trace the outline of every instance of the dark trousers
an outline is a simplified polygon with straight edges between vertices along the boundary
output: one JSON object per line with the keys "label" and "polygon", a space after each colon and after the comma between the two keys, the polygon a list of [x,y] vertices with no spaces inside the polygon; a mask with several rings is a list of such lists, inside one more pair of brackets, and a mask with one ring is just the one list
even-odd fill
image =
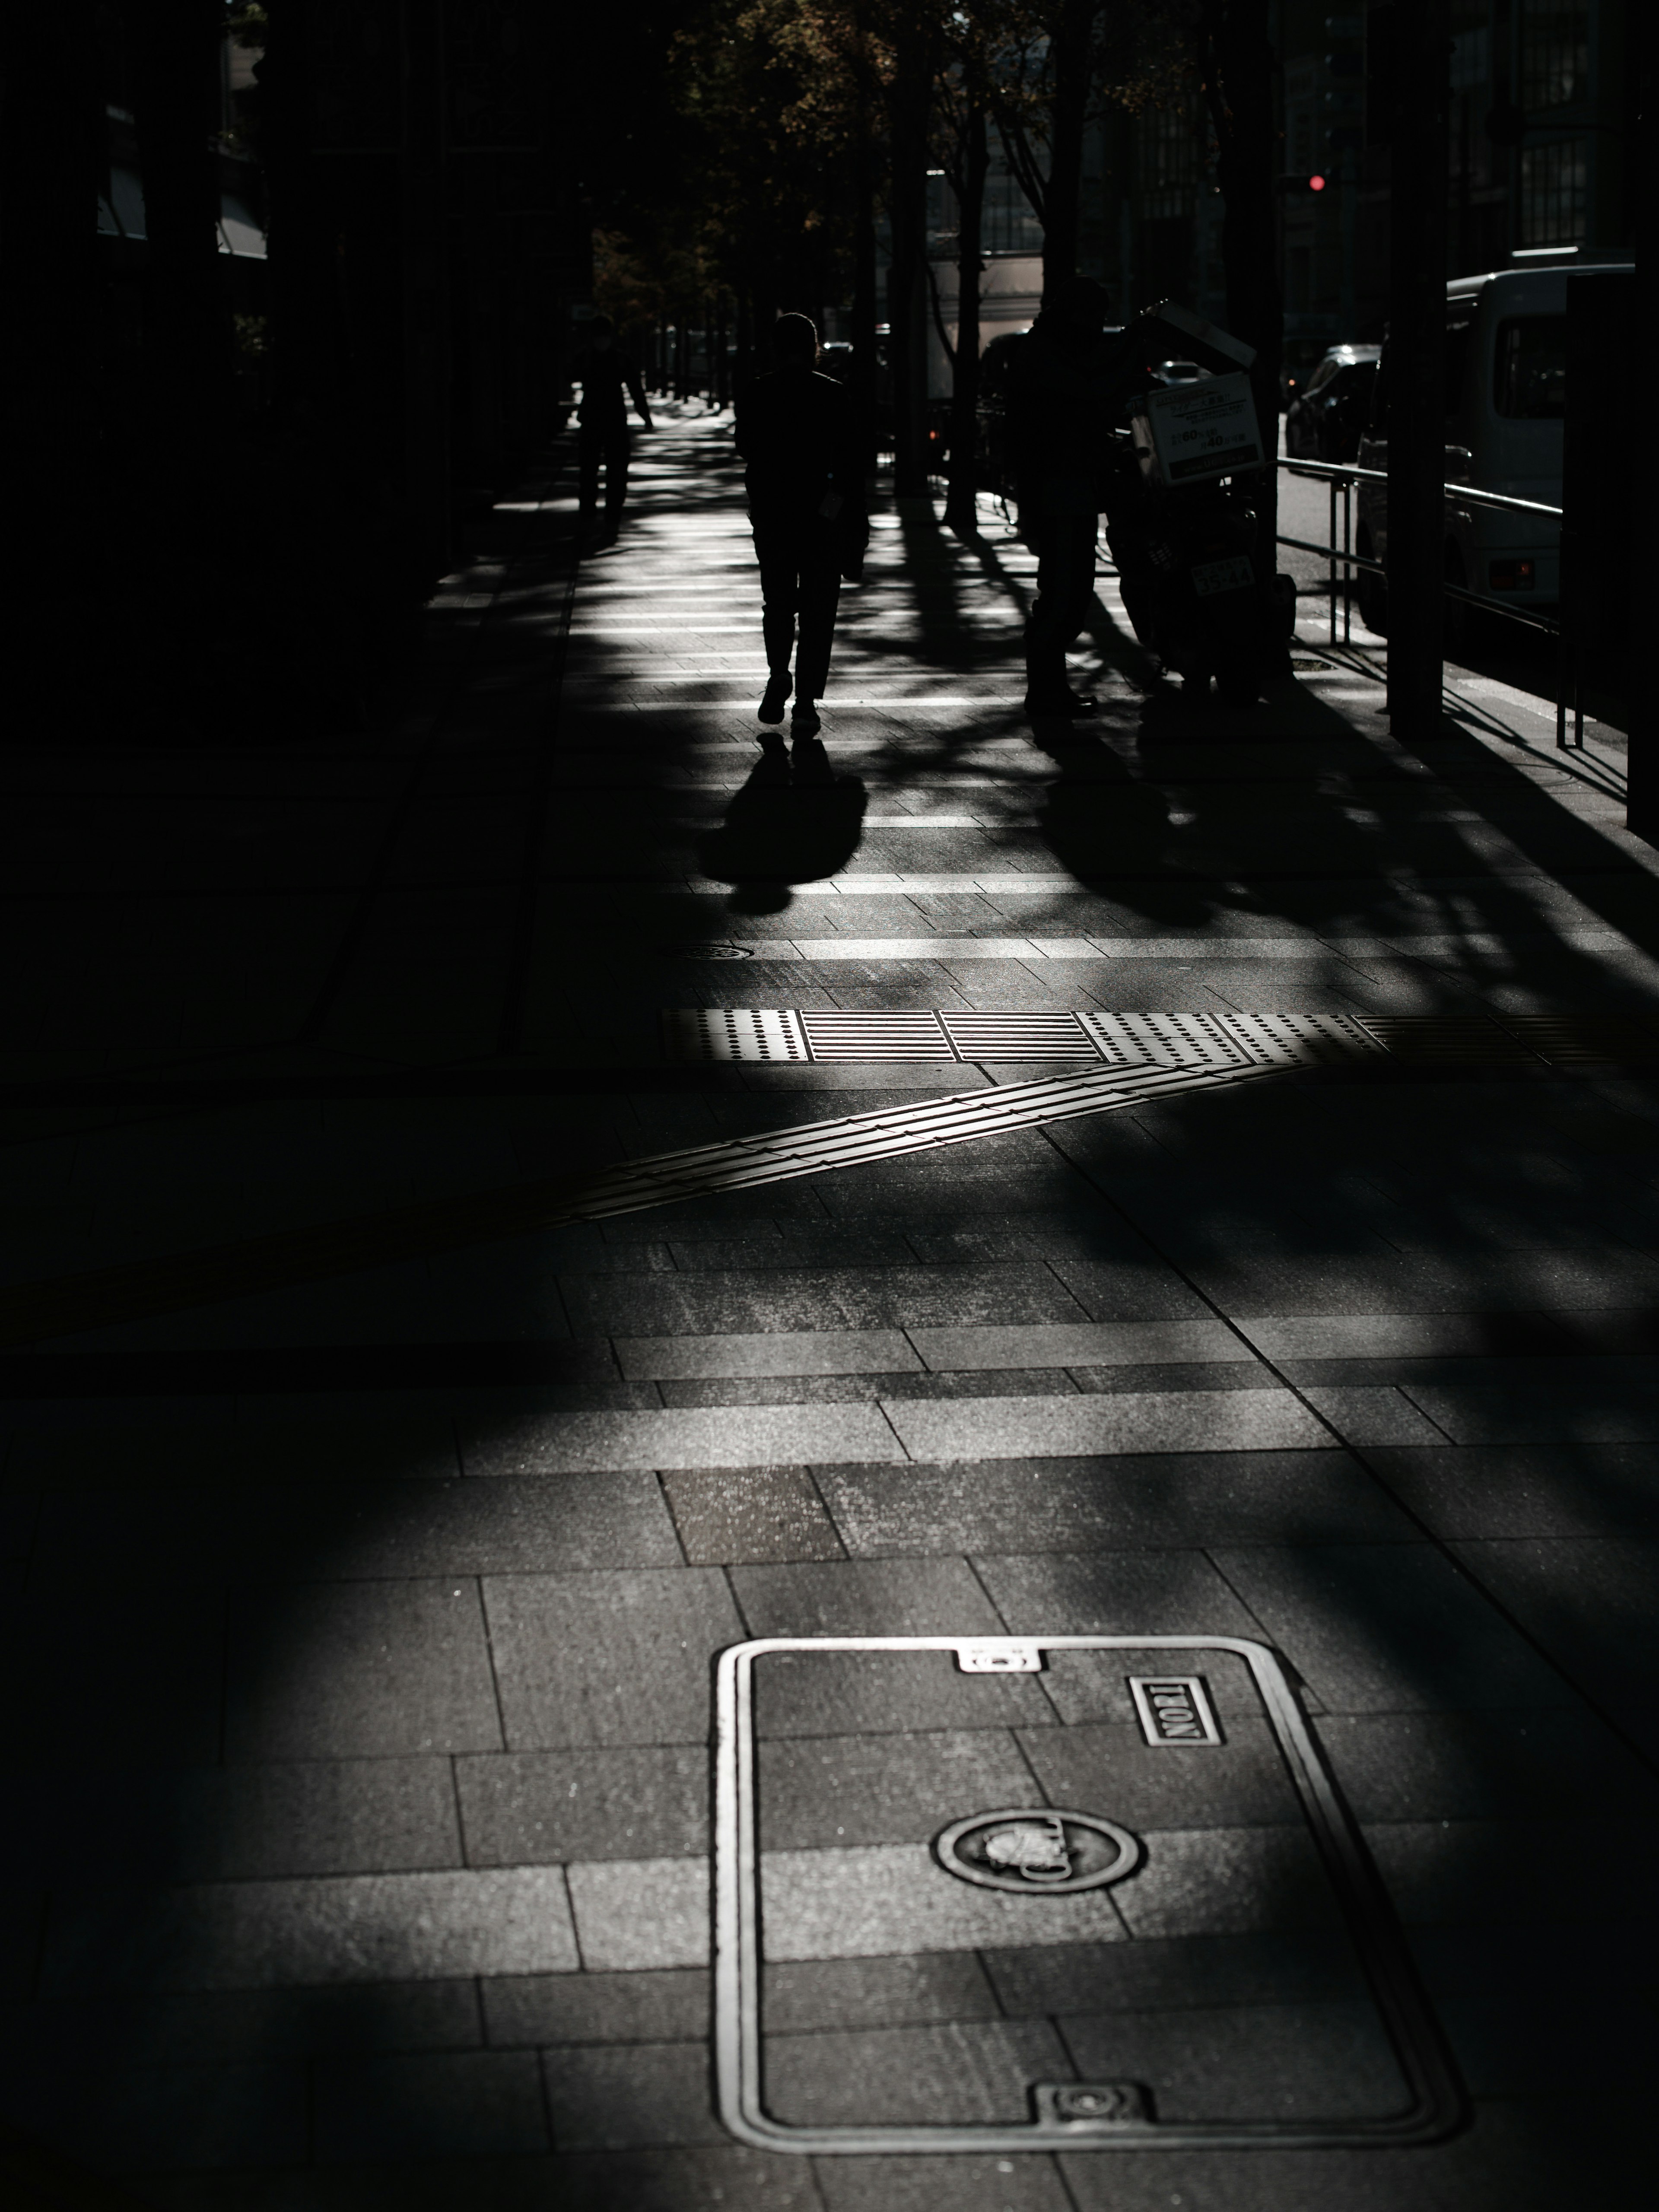
{"label": "dark trousers", "polygon": [[605,473],[605,508],[608,520],[618,517],[625,501],[631,438],[626,421],[612,423],[581,424],[579,433],[580,501],[582,517],[592,517],[597,507],[599,476],[602,460]]}
{"label": "dark trousers", "polygon": [[763,636],[769,666],[775,674],[789,672],[799,618],[799,643],[794,674],[796,698],[811,701],[825,691],[841,579],[838,547],[832,527],[815,514],[799,519],[756,519],[753,532],[763,594]]}
{"label": "dark trousers", "polygon": [[1066,654],[1086,623],[1094,592],[1097,519],[1091,514],[1038,517],[1031,533],[1038,556],[1037,595],[1031,607],[1025,630],[1025,653],[1028,688],[1032,694],[1053,696],[1067,690]]}

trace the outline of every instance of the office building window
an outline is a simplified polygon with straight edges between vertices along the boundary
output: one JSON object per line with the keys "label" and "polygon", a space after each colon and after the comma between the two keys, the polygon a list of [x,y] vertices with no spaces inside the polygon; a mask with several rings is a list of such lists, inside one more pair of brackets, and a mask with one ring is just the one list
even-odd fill
{"label": "office building window", "polygon": [[1197,167],[1197,142],[1191,118],[1183,107],[1144,112],[1138,119],[1136,132],[1136,166],[1139,214],[1151,220],[1190,213]]}
{"label": "office building window", "polygon": [[1519,240],[1524,247],[1583,243],[1588,234],[1589,140],[1578,137],[1524,149],[1521,159]]}
{"label": "office building window", "polygon": [[1561,0],[1527,0],[1520,25],[1521,106],[1530,112],[1567,105],[1589,97],[1589,11],[1586,4],[1561,4]]}

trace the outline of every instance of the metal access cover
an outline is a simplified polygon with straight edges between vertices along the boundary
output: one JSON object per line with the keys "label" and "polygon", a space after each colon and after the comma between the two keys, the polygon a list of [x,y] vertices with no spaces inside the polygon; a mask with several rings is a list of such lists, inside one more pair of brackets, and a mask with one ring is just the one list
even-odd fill
{"label": "metal access cover", "polygon": [[763,1638],[726,1650],[717,1670],[716,2064],[719,2114],[732,2136],[759,2148],[813,2154],[1401,2146],[1439,2139],[1462,2121],[1463,2094],[1378,1878],[1278,1659],[1262,1643],[1222,1636]]}
{"label": "metal access cover", "polygon": [[1073,1012],[942,1012],[940,1018],[958,1056],[964,1061],[991,1060],[1035,1062],[1058,1061],[1091,1061],[1097,1049]]}

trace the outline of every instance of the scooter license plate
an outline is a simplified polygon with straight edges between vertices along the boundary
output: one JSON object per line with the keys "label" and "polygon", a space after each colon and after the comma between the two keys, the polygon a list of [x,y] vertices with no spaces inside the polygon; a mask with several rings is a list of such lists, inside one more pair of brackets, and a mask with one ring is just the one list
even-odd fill
{"label": "scooter license plate", "polygon": [[1190,573],[1197,596],[1206,597],[1250,587],[1255,580],[1252,565],[1247,556],[1235,556],[1221,560],[1194,565]]}

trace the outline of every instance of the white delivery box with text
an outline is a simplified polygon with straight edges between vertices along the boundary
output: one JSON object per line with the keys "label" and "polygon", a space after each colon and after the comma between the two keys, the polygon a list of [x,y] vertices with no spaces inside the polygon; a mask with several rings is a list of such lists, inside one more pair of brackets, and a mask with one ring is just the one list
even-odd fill
{"label": "white delivery box with text", "polygon": [[1132,417],[1135,447],[1142,468],[1150,479],[1172,489],[1263,466],[1266,458],[1248,375],[1243,373],[1200,378],[1195,382],[1152,391],[1136,403]]}

